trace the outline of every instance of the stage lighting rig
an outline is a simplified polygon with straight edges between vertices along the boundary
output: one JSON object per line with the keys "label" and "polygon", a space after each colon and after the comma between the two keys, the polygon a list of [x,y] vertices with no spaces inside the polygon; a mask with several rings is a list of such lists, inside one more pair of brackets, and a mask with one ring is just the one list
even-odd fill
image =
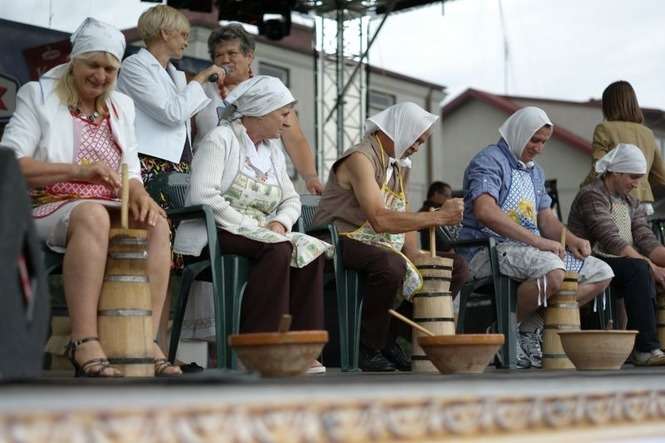
{"label": "stage lighting rig", "polygon": [[289,35],[291,26],[291,12],[295,5],[297,0],[271,0],[267,1],[247,0],[218,0],[219,16],[219,20],[224,20],[237,21],[250,24],[257,26],[260,35],[263,35],[270,39],[277,40]]}

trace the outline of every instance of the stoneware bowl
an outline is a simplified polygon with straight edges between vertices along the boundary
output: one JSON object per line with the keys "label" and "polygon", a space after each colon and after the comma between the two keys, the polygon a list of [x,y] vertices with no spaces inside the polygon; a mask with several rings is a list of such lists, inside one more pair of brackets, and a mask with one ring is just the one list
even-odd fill
{"label": "stoneware bowl", "polygon": [[505,340],[503,334],[461,334],[457,335],[424,336],[418,337],[418,342],[430,360],[442,374],[462,373],[473,374],[482,373]]}
{"label": "stoneware bowl", "polygon": [[304,373],[319,355],[323,347],[328,341],[328,331],[310,330],[312,331],[293,331],[287,332],[238,334],[229,336],[229,344],[235,351],[238,358],[248,371],[257,371],[262,377],[272,377],[295,376]]}
{"label": "stoneware bowl", "polygon": [[633,349],[635,338],[639,331],[631,330],[582,330],[580,331],[560,331],[559,335],[565,353],[578,370],[619,370]]}

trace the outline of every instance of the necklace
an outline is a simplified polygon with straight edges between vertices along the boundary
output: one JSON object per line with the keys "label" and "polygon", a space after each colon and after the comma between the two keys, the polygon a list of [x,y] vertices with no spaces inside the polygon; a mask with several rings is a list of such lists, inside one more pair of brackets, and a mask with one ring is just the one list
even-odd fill
{"label": "necklace", "polygon": [[97,111],[94,111],[93,113],[85,115],[78,106],[72,107],[74,106],[70,106],[69,109],[73,114],[86,120],[91,123],[93,123],[98,119],[101,114]]}
{"label": "necklace", "polygon": [[263,183],[266,183],[269,177],[270,171],[270,170],[263,172],[252,164],[251,163],[247,158],[244,163],[251,168],[255,173],[256,178]]}

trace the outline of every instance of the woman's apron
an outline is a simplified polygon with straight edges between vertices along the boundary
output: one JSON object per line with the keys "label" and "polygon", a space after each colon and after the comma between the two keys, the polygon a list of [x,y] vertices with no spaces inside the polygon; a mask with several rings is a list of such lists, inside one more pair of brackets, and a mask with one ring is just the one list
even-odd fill
{"label": "woman's apron", "polygon": [[333,253],[333,246],[314,237],[301,233],[290,232],[282,235],[263,227],[268,223],[268,218],[278,207],[282,199],[282,189],[278,186],[265,183],[259,179],[252,178],[242,172],[240,168],[230,187],[223,196],[235,210],[256,220],[261,225],[256,227],[226,226],[223,229],[237,235],[253,240],[265,243],[272,243],[289,242],[293,245],[290,267],[303,268],[324,253],[331,259]]}
{"label": "woman's apron", "polygon": [[[401,251],[404,245],[405,239],[405,234],[378,233],[374,230],[369,222],[365,221],[359,228],[354,231],[339,234],[360,242],[385,249],[401,256],[406,261],[406,273],[401,293],[397,295],[396,304],[399,304],[403,298],[410,301],[413,294],[421,288],[423,284],[423,279],[416,267]],[[401,212],[405,212],[407,205],[400,169],[396,165],[392,165],[387,174],[381,190],[385,208],[392,211]],[[392,175],[394,175],[399,185],[399,192],[395,193],[388,185]],[[381,154],[381,166],[385,169],[387,168],[383,147],[380,140],[377,138]]]}
{"label": "woman's apron", "polygon": [[[537,218],[535,190],[529,171],[517,169],[513,169],[511,176],[511,185],[507,196],[500,209],[519,225],[531,231],[534,235],[541,236],[537,223]],[[579,272],[583,264],[583,260],[579,259],[566,250],[563,261],[567,272]],[[496,236],[497,234],[487,228],[492,235]],[[515,243],[523,243],[507,240]]]}
{"label": "woman's apron", "polygon": [[[113,137],[108,116],[98,124],[92,123],[79,117],[72,115],[74,122],[74,140],[78,141],[72,163],[80,165],[88,165],[103,161],[111,170],[119,171],[123,153]],[[117,195],[113,189],[102,184],[69,181],[71,182],[58,182],[32,191],[31,196],[33,207],[33,217],[42,218],[51,214],[67,203],[83,199],[117,201]]]}

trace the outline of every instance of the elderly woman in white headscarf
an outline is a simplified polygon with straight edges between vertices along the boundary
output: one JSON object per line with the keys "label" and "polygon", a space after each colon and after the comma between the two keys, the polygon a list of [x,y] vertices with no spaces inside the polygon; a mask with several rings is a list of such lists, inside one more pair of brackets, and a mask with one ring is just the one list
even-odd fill
{"label": "elderly woman in white headscarf", "polygon": [[[117,197],[120,186],[119,170],[121,163],[127,163],[129,172],[130,202],[133,226],[147,229],[149,237],[149,255],[147,269],[153,301],[152,306],[153,325],[156,331],[166,294],[170,263],[169,230],[164,213],[143,189],[134,132],[134,107],[131,99],[113,90],[118,70],[125,48],[125,39],[121,32],[107,24],[88,17],[72,36],[71,61],[50,70],[37,81],[25,84],[18,92],[16,110],[5,130],[1,143],[14,150],[32,194],[33,213],[38,233],[52,250],[64,253],[63,271],[65,292],[72,328],[67,354],[79,375],[104,377],[122,375],[112,368],[97,338],[97,306],[105,270],[109,230],[119,205]],[[157,375],[176,375],[181,371],[165,361],[163,352],[155,345],[155,367]]]}
{"label": "elderly woman in white headscarf", "polygon": [[390,330],[391,321],[387,310],[403,300],[409,300],[422,285],[422,280],[412,261],[421,254],[418,248],[416,231],[434,226],[456,224],[461,216],[462,203],[460,199],[450,199],[440,211],[415,213],[408,211],[406,196],[406,176],[402,168],[430,136],[437,117],[414,104],[406,102],[392,106],[368,119],[363,140],[342,154],[333,165],[314,220],[318,224],[333,223],[340,233],[341,256],[345,267],[355,270],[365,275],[363,315],[360,334],[360,353],[358,359],[361,370],[380,371],[409,370],[410,361],[395,343],[395,330]]}
{"label": "elderly woman in white headscarf", "polygon": [[[283,314],[289,313],[293,316],[292,330],[323,329],[323,271],[326,253],[332,254],[332,248],[329,244],[304,234],[291,232],[301,213],[300,199],[288,175],[280,137],[295,103],[294,97],[278,78],[266,76],[257,76],[239,85],[226,99],[235,110],[224,123],[212,131],[201,141],[193,160],[188,202],[192,204],[206,204],[212,208],[219,230],[221,253],[242,255],[250,259],[249,279],[242,302],[240,332],[255,332],[276,331]],[[176,239],[176,250],[184,254],[199,255],[206,243],[203,227],[193,224],[185,224],[179,227]]]}
{"label": "elderly woman in white headscarf", "polygon": [[[502,125],[499,130],[501,137],[498,142],[483,149],[472,159],[464,174],[465,210],[460,239],[496,238],[501,273],[522,282],[518,287],[517,314],[520,341],[516,351],[519,367],[540,367],[542,356],[540,346],[543,322],[538,310],[547,303],[547,298],[557,293],[566,271],[579,272],[578,301],[583,304],[602,292],[607,286],[612,276],[611,268],[598,259],[592,257],[589,242],[565,230],[550,208],[551,200],[544,187],[545,176],[543,169],[534,161],[552,135],[554,126],[544,111],[534,107],[526,107],[515,112]],[[469,266],[472,274],[478,277],[490,274],[489,254],[484,248],[465,252],[470,259]],[[565,235],[567,251],[559,241]]]}
{"label": "elderly woman in white headscarf", "polygon": [[656,286],[665,287],[665,250],[647,224],[645,209],[631,192],[638,187],[647,170],[647,162],[641,150],[633,144],[620,144],[596,162],[595,168],[598,178],[581,189],[573,202],[569,218],[570,230],[590,240],[594,253],[611,267],[615,275],[612,285],[618,297],[623,299],[628,322],[628,329],[635,329],[639,331],[631,358],[635,365],[665,365],[665,354],[657,337],[655,308]]}

